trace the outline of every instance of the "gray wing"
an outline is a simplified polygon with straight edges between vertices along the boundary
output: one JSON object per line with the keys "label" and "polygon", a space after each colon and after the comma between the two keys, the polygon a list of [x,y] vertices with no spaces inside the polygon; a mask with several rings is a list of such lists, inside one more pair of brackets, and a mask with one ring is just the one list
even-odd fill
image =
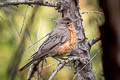
{"label": "gray wing", "polygon": [[[70,33],[68,29],[66,28],[62,29],[58,28],[55,28],[51,34],[49,35],[48,39],[44,41],[42,45],[40,47],[37,53],[33,55],[35,56],[32,57],[33,61],[34,59],[38,59],[42,57],[48,55],[46,54],[50,52],[55,53],[55,50],[54,52],[56,46],[59,45],[63,44],[65,41],[69,40],[70,36]],[[51,51],[52,49],[53,51]],[[54,49],[53,50],[53,48],[54,48]]]}

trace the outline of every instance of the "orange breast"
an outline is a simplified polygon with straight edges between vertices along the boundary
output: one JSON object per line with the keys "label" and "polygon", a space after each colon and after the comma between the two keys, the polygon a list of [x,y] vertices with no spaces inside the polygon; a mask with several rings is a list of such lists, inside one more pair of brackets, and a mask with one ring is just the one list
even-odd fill
{"label": "orange breast", "polygon": [[70,53],[73,49],[77,41],[77,35],[74,27],[70,26],[68,29],[70,30],[70,40],[66,42],[62,45],[60,46],[58,50],[58,54],[62,54],[61,55],[63,54]]}

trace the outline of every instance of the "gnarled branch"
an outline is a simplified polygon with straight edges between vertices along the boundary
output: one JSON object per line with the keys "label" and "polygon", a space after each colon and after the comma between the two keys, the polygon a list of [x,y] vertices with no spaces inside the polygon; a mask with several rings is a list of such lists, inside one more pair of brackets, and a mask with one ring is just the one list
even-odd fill
{"label": "gnarled branch", "polygon": [[23,4],[28,5],[38,5],[43,6],[56,7],[60,6],[59,2],[52,1],[38,0],[31,0],[33,1],[29,0],[25,1],[27,0],[22,1],[24,0],[20,1],[11,1],[7,2],[9,1],[0,3],[0,7],[4,7],[11,6],[9,5],[15,6]]}

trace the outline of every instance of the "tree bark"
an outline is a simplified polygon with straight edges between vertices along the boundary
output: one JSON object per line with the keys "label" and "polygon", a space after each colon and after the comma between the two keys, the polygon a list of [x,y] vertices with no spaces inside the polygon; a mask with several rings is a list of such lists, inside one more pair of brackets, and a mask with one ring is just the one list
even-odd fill
{"label": "tree bark", "polygon": [[84,29],[82,24],[82,20],[79,10],[79,0],[61,0],[61,8],[59,9],[61,14],[61,17],[68,16],[75,20],[77,20],[75,24],[74,23],[74,28],[75,26],[76,30],[78,37],[77,43],[75,48],[72,52],[71,54],[73,55],[80,56],[78,57],[83,58],[83,61],[82,62],[78,60],[74,61],[74,65],[77,77],[77,80],[95,80],[94,72],[92,67],[92,63],[90,62],[83,70],[82,68],[86,63],[87,62],[90,60],[90,46],[89,46],[87,41],[85,35]]}

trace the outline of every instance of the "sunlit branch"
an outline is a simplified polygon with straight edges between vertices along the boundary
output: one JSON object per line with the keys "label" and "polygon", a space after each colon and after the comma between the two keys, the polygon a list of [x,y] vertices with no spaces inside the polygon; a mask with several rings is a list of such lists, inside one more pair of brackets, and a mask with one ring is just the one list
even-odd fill
{"label": "sunlit branch", "polygon": [[58,63],[59,62],[55,62],[53,63],[43,67],[43,69],[47,68],[54,65]]}
{"label": "sunlit branch", "polygon": [[79,60],[82,62],[83,61],[82,58],[75,56],[72,57],[67,59],[60,62],[56,69],[55,69],[51,75],[48,80],[52,80],[53,78],[57,73],[58,72],[64,67],[64,65],[72,61]]}
{"label": "sunlit branch", "polygon": [[29,6],[27,6],[25,10],[24,16],[23,17],[23,21],[22,26],[19,33],[21,34],[19,35],[21,35],[23,28],[25,21],[27,11]]}
{"label": "sunlit branch", "polygon": [[12,5],[13,6],[17,6],[22,4],[31,5],[36,5],[45,6],[54,7],[58,7],[60,4],[58,2],[52,1],[38,0],[26,0],[28,1],[24,0],[25,1],[21,0],[23,1],[12,1],[2,2],[0,3],[0,7],[6,7]]}
{"label": "sunlit branch", "polygon": [[100,41],[100,37],[96,38],[95,38],[89,41],[88,43],[90,46],[90,47],[96,43],[96,42]]}
{"label": "sunlit branch", "polygon": [[83,14],[94,13],[101,14],[105,14],[101,11],[83,11],[79,13]]}
{"label": "sunlit branch", "polygon": [[65,64],[64,62],[63,64],[59,64],[58,66],[54,71],[48,80],[52,80],[52,79],[56,74],[57,72],[61,70],[61,69]]}

